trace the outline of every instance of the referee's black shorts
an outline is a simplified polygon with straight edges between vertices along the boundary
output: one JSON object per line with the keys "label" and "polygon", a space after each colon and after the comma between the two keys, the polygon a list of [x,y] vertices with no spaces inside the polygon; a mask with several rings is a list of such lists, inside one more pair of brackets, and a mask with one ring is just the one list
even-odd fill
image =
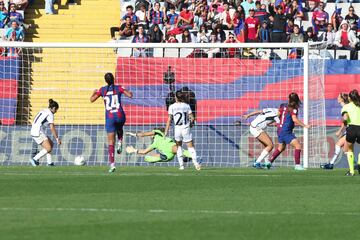
{"label": "referee's black shorts", "polygon": [[347,127],[346,134],[346,141],[353,144],[356,142],[360,144],[360,126],[354,125],[350,125]]}

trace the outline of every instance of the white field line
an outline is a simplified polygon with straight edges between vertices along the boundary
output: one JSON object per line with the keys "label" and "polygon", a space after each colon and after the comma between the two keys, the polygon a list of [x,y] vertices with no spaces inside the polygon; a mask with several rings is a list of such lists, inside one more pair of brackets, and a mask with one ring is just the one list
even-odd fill
{"label": "white field line", "polygon": [[79,175],[83,176],[100,175],[106,175],[110,176],[111,175],[119,177],[124,176],[159,176],[182,177],[197,176],[208,177],[279,177],[282,175],[268,174],[212,174],[197,172],[194,171],[193,173],[189,172],[179,173],[169,173],[161,172],[156,173],[154,172],[150,173],[134,172],[132,173],[128,172],[124,172],[118,171],[117,173],[113,174],[98,172],[84,172],[80,171],[76,172],[52,171],[38,171],[30,172],[26,171],[22,172],[0,171],[0,178],[2,174],[3,175],[60,175]]}
{"label": "white field line", "polygon": [[10,208],[2,207],[0,211],[5,212],[66,212],[89,213],[138,213],[161,214],[194,214],[217,215],[238,215],[245,216],[262,215],[266,216],[279,215],[307,215],[330,216],[342,215],[347,216],[360,216],[360,212],[329,212],[303,211],[250,211],[228,210],[179,210],[157,209],[129,209],[107,208],[14,208],[8,207]]}

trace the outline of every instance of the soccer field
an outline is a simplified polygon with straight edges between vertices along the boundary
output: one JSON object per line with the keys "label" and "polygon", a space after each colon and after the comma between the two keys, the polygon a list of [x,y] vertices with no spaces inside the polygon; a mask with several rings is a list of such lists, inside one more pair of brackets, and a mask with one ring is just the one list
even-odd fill
{"label": "soccer field", "polygon": [[292,169],[277,169],[269,171],[250,169],[204,169],[200,172],[190,169],[181,172],[174,168],[158,167],[119,167],[115,174],[108,174],[106,167],[57,167],[53,168],[43,167],[34,168],[28,167],[0,167],[0,239],[161,239],[320,239],[357,239],[360,214],[358,203],[360,198],[360,176],[344,177],[345,169],[337,169],[333,171],[310,170],[303,172],[296,172]]}

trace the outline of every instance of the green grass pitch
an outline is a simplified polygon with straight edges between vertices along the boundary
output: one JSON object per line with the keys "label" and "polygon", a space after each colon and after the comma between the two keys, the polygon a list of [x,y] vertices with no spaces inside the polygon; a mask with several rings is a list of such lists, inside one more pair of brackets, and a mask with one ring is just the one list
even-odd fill
{"label": "green grass pitch", "polygon": [[76,239],[80,240],[101,239],[154,239],[158,240],[185,239],[268,239],[357,239],[359,234],[360,204],[360,176],[344,177],[345,169],[337,169],[333,171],[313,170],[296,173],[293,169],[281,168],[269,171],[250,169],[230,169],[206,168],[199,172],[189,168],[181,172],[175,168],[161,167],[119,167],[115,174],[108,174],[105,167],[37,167],[16,167],[0,167],[0,240],[21,239],[60,239]]}

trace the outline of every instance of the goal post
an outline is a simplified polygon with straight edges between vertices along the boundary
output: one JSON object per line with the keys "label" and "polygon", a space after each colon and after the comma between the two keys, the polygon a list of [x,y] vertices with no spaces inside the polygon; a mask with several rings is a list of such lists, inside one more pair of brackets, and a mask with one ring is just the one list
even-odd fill
{"label": "goal post", "polygon": [[[310,130],[297,127],[295,131],[303,146],[302,154],[304,167],[316,167],[327,157],[324,85],[324,60],[321,56],[319,46],[310,46],[306,43],[216,43],[212,44],[184,43],[103,43],[46,43],[0,42],[0,46],[3,50],[3,55],[0,59],[0,118],[1,122],[0,129],[0,165],[27,164],[34,147],[30,134],[31,123],[37,112],[46,107],[48,99],[52,98],[59,102],[60,108],[55,117],[55,123],[64,144],[54,147],[53,158],[59,165],[71,165],[76,156],[83,156],[88,165],[107,165],[107,140],[104,125],[104,104],[101,99],[91,105],[89,99],[94,90],[106,85],[103,77],[106,72],[113,72],[116,77],[116,83],[124,86],[134,93],[134,99],[122,98],[122,104],[127,116],[125,131],[148,131],[156,127],[164,126],[167,116],[166,104],[171,100],[171,92],[184,88],[195,97],[196,124],[192,130],[198,154],[205,166],[226,167],[241,167],[252,166],[252,162],[262,150],[262,145],[249,134],[249,124],[252,119],[246,121],[240,119],[242,115],[258,109],[269,107],[278,108],[280,104],[286,102],[289,93],[296,91],[303,102],[299,117],[304,123],[313,125]],[[124,153],[116,156],[116,161],[122,165],[148,165],[142,157]],[[289,147],[274,163],[279,166],[293,166],[293,150]],[[141,148],[148,146],[151,142],[150,138],[137,139],[124,135],[124,143]],[[276,128],[271,125],[266,129],[275,144],[277,140]],[[157,165],[176,166],[177,160]],[[241,121],[241,126],[233,125],[236,120]],[[133,57],[139,55],[144,57]]]}

